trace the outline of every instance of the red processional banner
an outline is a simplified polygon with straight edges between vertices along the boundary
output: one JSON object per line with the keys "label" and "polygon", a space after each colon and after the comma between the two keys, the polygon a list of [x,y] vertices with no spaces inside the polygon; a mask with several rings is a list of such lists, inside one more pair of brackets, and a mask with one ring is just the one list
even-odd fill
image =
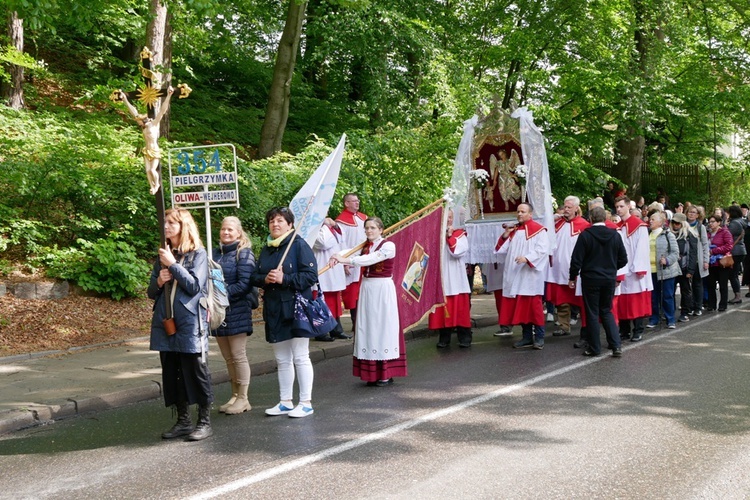
{"label": "red processional banner", "polygon": [[439,206],[428,214],[387,236],[387,239],[395,244],[396,250],[393,279],[396,287],[399,313],[400,327],[405,331],[418,324],[437,306],[444,304],[444,295],[441,277],[441,232],[443,208]]}

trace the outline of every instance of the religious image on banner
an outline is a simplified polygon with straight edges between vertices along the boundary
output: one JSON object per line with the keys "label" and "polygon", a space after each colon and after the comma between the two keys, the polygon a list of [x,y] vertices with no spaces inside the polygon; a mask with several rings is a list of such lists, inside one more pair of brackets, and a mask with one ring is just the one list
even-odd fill
{"label": "religious image on banner", "polygon": [[424,279],[427,272],[430,257],[419,243],[414,243],[409,259],[402,283],[402,288],[408,292],[415,300],[420,301],[421,296],[424,283]]}
{"label": "religious image on banner", "polygon": [[431,212],[394,233],[388,235],[387,239],[395,244],[396,248],[393,279],[396,286],[400,327],[405,331],[421,322],[435,307],[444,304],[444,295],[439,265],[429,265],[430,256],[439,256],[443,234],[441,229],[443,209],[441,205]]}

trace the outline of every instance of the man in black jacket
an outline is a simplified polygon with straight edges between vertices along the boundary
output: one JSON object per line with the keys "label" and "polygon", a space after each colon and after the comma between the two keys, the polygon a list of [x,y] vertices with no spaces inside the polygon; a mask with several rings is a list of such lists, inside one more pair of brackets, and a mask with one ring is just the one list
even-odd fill
{"label": "man in black jacket", "polygon": [[589,347],[582,352],[586,356],[598,356],[601,351],[599,324],[600,318],[606,333],[608,346],[613,352],[614,358],[622,355],[619,331],[612,312],[612,303],[617,282],[617,271],[627,264],[627,255],[622,239],[616,230],[605,226],[606,214],[603,208],[595,207],[590,212],[591,227],[582,232],[577,241],[571,258],[569,287],[574,288],[577,276],[581,275],[583,301],[585,309]]}

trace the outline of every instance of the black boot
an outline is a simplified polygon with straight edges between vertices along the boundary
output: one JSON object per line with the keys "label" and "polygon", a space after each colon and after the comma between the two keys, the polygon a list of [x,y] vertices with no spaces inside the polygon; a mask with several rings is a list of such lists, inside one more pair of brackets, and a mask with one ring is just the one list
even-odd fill
{"label": "black boot", "polygon": [[439,330],[439,340],[437,344],[437,348],[444,348],[449,346],[451,337],[452,329],[450,328],[443,328]]}
{"label": "black boot", "polygon": [[199,441],[207,438],[213,435],[213,431],[210,422],[210,411],[211,405],[210,404],[199,405],[199,414],[197,424],[194,431],[187,438],[188,441]]}
{"label": "black boot", "polygon": [[173,425],[171,429],[162,434],[162,439],[172,439],[190,434],[194,429],[191,420],[188,402],[181,402],[176,404],[176,408],[178,416],[177,422]]}
{"label": "black boot", "polygon": [[458,341],[459,347],[465,348],[471,346],[472,338],[472,332],[470,328],[464,327],[457,327],[457,331]]}
{"label": "black boot", "polygon": [[337,325],[334,330],[329,333],[330,337],[334,339],[341,339],[348,340],[352,338],[352,336],[345,333],[339,317],[337,320]]}

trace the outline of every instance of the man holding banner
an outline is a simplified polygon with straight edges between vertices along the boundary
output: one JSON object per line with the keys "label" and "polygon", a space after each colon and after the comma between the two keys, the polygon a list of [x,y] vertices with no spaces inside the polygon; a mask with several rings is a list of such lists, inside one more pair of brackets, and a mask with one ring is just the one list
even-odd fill
{"label": "man holding banner", "polygon": [[[359,210],[360,201],[357,194],[353,193],[348,193],[343,196],[344,209],[336,219],[336,221],[342,233],[342,239],[341,246],[345,248],[353,248],[366,241],[364,226],[367,216]],[[346,287],[342,295],[344,308],[350,310],[353,328],[352,331],[356,331],[357,304],[359,296],[361,272],[359,267],[354,265],[345,267],[346,279]]]}

